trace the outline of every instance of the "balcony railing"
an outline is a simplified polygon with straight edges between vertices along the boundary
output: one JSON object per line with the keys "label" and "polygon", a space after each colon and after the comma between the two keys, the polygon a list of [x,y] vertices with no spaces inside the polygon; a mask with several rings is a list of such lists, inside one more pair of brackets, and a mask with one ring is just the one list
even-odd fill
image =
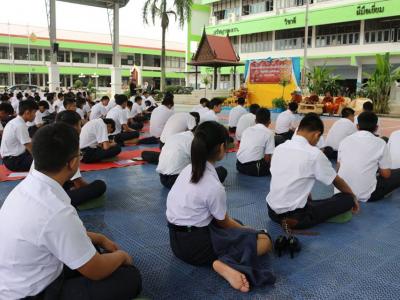
{"label": "balcony railing", "polygon": [[[300,49],[304,48],[304,37],[297,37],[299,38],[280,39],[276,40],[275,46],[275,50],[283,50]],[[309,37],[308,40],[308,46],[311,47],[311,37]]]}
{"label": "balcony railing", "polygon": [[356,33],[344,33],[338,34],[324,35],[320,35],[316,37],[316,47],[330,47],[335,46],[354,45],[359,44],[359,36],[360,36],[359,32],[354,32]]}

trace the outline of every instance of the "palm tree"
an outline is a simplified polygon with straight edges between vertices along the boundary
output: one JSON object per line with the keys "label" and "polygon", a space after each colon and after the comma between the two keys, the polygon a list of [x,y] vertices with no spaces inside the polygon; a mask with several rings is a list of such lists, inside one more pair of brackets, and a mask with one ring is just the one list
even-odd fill
{"label": "palm tree", "polygon": [[172,14],[175,18],[175,20],[178,20],[181,28],[185,25],[185,22],[190,20],[191,16],[191,9],[193,1],[191,0],[173,0],[171,7],[167,6],[169,1],[165,0],[146,0],[143,9],[143,20],[145,24],[149,24],[149,15],[154,26],[156,22],[156,18],[161,19],[162,37],[161,62],[161,77],[160,88],[163,92],[165,88],[165,80],[166,76],[165,63],[166,56],[165,41],[165,37],[169,24],[169,19]]}

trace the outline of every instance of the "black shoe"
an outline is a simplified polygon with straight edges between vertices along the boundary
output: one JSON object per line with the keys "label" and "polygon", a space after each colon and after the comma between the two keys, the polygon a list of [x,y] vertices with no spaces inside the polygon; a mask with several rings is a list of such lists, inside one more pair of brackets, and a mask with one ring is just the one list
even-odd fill
{"label": "black shoe", "polygon": [[287,239],[287,243],[291,258],[293,259],[294,257],[294,253],[302,251],[301,250],[301,244],[299,240],[295,237],[294,236],[291,236]]}
{"label": "black shoe", "polygon": [[283,252],[288,248],[288,238],[287,240],[286,236],[280,235],[275,241],[274,246],[275,252],[279,255],[277,256],[281,257]]}

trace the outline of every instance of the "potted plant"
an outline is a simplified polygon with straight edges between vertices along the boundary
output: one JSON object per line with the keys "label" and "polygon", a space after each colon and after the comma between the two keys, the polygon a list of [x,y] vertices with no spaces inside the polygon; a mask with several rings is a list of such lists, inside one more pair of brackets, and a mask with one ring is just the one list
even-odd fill
{"label": "potted plant", "polygon": [[272,100],[272,104],[274,108],[274,110],[273,111],[278,113],[283,112],[286,108],[286,101],[281,97],[280,97]]}

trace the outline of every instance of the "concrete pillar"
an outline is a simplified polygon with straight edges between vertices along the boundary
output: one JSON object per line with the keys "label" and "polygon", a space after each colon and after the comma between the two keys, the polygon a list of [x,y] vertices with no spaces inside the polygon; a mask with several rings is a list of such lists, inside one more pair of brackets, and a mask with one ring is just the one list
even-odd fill
{"label": "concrete pillar", "polygon": [[60,80],[59,71],[57,63],[57,54],[54,50],[54,45],[56,42],[56,0],[50,0],[50,34],[49,32],[50,38],[50,46],[51,60],[49,68],[49,91],[51,92],[55,92],[59,90],[60,84]]}
{"label": "concrete pillar", "polygon": [[121,65],[120,67],[121,62],[119,50],[119,3],[118,1],[114,3],[113,16],[113,66],[111,69],[111,94],[113,95],[121,93],[122,88],[121,71]]}
{"label": "concrete pillar", "polygon": [[271,51],[275,51],[275,43],[276,35],[276,31],[272,31],[272,42]]}
{"label": "concrete pillar", "polygon": [[221,70],[219,67],[217,70],[217,87],[216,89],[218,90],[222,88],[220,86],[221,82]]}
{"label": "concrete pillar", "polygon": [[312,26],[312,31],[311,44],[311,48],[315,48],[316,46],[316,26]]}
{"label": "concrete pillar", "polygon": [[357,89],[359,89],[361,87],[362,83],[362,74],[363,76],[362,63],[360,62],[358,62],[357,71]]}
{"label": "concrete pillar", "polygon": [[360,27],[360,35],[359,42],[360,40],[360,45],[363,45],[365,42],[365,20],[361,20]]}

